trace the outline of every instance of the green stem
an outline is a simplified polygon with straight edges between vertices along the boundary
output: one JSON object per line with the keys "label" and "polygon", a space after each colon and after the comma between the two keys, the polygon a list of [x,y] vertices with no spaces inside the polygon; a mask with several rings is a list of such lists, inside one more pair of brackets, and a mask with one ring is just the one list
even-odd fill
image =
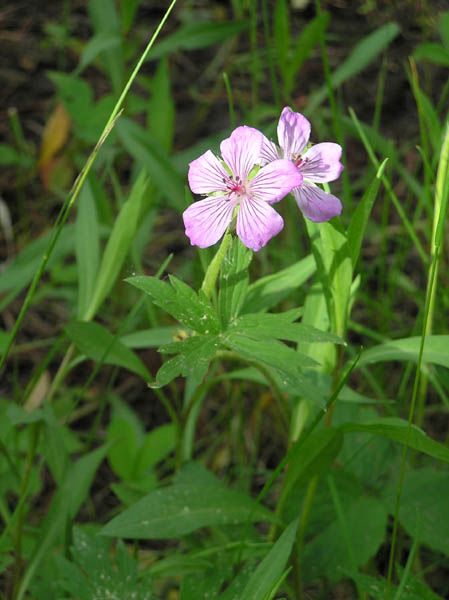
{"label": "green stem", "polygon": [[403,486],[405,477],[406,463],[409,451],[409,441],[412,429],[420,386],[425,342],[427,336],[431,329],[437,283],[437,278],[439,259],[443,239],[444,225],[448,202],[449,188],[449,178],[447,174],[447,169],[449,161],[449,123],[446,129],[437,176],[435,199],[435,216],[434,220],[431,251],[432,259],[429,271],[422,328],[421,339],[409,412],[407,438],[402,452],[400,468],[400,473],[395,505],[394,521],[387,576],[387,592],[390,588],[392,582],[398,532],[398,518]]}
{"label": "green stem", "polygon": [[201,290],[209,300],[213,295],[217,279],[219,274],[222,263],[232,239],[232,235],[229,230],[225,234],[218,250],[208,267],[201,287]]}
{"label": "green stem", "polygon": [[20,580],[22,572],[22,537],[25,518],[25,501],[28,493],[28,489],[33,466],[38,444],[41,427],[40,423],[34,423],[31,427],[31,436],[30,443],[25,470],[22,480],[19,496],[19,502],[14,513],[7,526],[14,523],[17,518],[17,523],[15,539],[15,557],[14,582],[12,598],[14,600],[18,597]]}

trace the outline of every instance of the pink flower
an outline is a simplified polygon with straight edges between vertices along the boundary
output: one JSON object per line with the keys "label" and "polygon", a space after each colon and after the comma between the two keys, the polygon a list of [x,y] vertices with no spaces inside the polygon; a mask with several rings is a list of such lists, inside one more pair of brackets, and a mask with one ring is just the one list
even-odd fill
{"label": "pink flower", "polygon": [[281,160],[277,157],[268,164],[260,168],[262,146],[264,139],[263,134],[254,128],[243,126],[234,130],[229,138],[224,140],[220,146],[222,161],[209,150],[190,164],[188,176],[190,188],[194,193],[206,195],[205,199],[195,202],[184,211],[183,216],[186,233],[192,244],[203,248],[213,245],[221,238],[236,214],[236,231],[243,244],[254,251],[260,250],[271,238],[283,229],[283,218],[269,205],[280,200],[294,188],[302,183],[303,177],[291,160]]}
{"label": "pink flower", "polygon": [[301,114],[292,111],[289,107],[284,107],[279,120],[277,131],[280,148],[264,136],[262,151],[262,165],[282,158],[290,160],[297,170],[303,177],[303,182],[293,189],[293,194],[300,209],[306,218],[316,222],[327,221],[341,213],[342,207],[340,200],[334,195],[325,192],[315,183],[331,182],[338,178],[343,170],[343,166],[340,161],[342,150],[341,146],[335,143],[328,142],[316,144],[306,149],[309,141],[311,128],[310,122]]}

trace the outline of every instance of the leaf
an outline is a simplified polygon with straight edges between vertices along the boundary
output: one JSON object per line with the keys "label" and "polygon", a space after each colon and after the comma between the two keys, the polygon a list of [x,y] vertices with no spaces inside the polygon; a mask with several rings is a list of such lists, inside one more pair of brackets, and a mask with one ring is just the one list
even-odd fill
{"label": "leaf", "polygon": [[172,342],[174,338],[179,331],[179,327],[175,326],[170,326],[166,327],[160,327],[137,331],[124,335],[120,339],[123,344],[128,347],[141,349],[142,348],[151,348],[160,346]]}
{"label": "leaf", "polygon": [[164,458],[174,450],[176,445],[176,427],[172,424],[167,424],[158,427],[146,435],[143,443],[137,454],[133,470],[137,479],[144,476],[148,469],[158,464]]}
{"label": "leaf", "polygon": [[332,582],[336,582],[347,576],[347,572],[364,565],[375,555],[384,540],[387,521],[387,514],[381,502],[370,497],[360,497],[349,505],[345,505],[345,517],[347,529],[350,533],[350,551],[343,534],[340,522],[335,517],[330,524],[315,537],[306,544],[303,555],[302,568],[306,582],[325,576]]}
{"label": "leaf", "polygon": [[19,166],[23,162],[24,158],[14,147],[6,144],[0,143],[0,166]]}
{"label": "leaf", "polygon": [[159,64],[152,81],[152,92],[151,97],[148,103],[147,118],[148,126],[150,133],[154,138],[166,152],[170,152],[172,148],[174,131],[175,108],[171,90],[169,63],[166,59],[162,59]]}
{"label": "leaf", "polygon": [[[0,279],[0,293],[5,293],[13,291],[21,291],[32,279],[53,234],[52,231],[27,245],[4,270]],[[47,265],[47,271],[59,261],[74,251],[75,229],[74,224],[68,224],[63,228]]]}
{"label": "leaf", "polygon": [[299,287],[313,275],[316,269],[314,256],[310,255],[291,266],[276,273],[262,278],[250,285],[242,312],[247,313],[257,313],[268,309],[274,306]]}
{"label": "leaf", "polygon": [[73,121],[75,130],[83,127],[83,122],[89,114],[93,106],[93,93],[87,82],[74,75],[63,73],[51,72],[47,75],[57,90],[57,94],[63,103]]}
{"label": "leaf", "polygon": [[102,32],[93,36],[86,44],[81,55],[79,64],[75,72],[79,74],[88,66],[103,52],[112,49],[116,49],[120,47],[121,43],[121,38],[117,34]]}
{"label": "leaf", "polygon": [[174,168],[167,154],[162,147],[148,136],[144,129],[140,127],[135,123],[123,117],[116,125],[115,129],[120,140],[125,148],[137,162],[144,166],[150,176],[152,181],[171,207],[180,213],[185,208],[184,195],[184,180]]}
{"label": "leaf", "polygon": [[330,222],[317,224],[308,221],[307,226],[312,242],[313,252],[317,266],[330,320],[333,332],[342,337],[345,335],[349,304],[350,293],[352,281],[352,265],[346,236],[338,220],[334,219]]}
{"label": "leaf", "polygon": [[120,0],[121,19],[123,30],[126,34],[129,31],[133,23],[138,9],[140,4],[140,0]]}
{"label": "leaf", "polygon": [[71,122],[69,115],[63,104],[58,103],[51,114],[44,127],[42,136],[39,160],[38,164],[42,176],[48,168],[51,161],[60,151],[67,141],[70,132]]}
{"label": "leaf", "polygon": [[346,423],[340,426],[342,433],[363,432],[378,435],[403,444],[407,443],[410,448],[428,455],[444,462],[449,462],[449,449],[427,436],[425,432],[414,425],[411,425],[410,432],[408,422],[398,418],[392,417],[386,417],[382,418],[373,419],[360,423]]}
{"label": "leaf", "polygon": [[[219,592],[226,581],[226,576],[230,570],[229,566],[222,563],[211,568],[209,564],[209,569],[205,568],[201,569],[197,566],[196,571],[189,576],[183,577],[180,595],[180,600],[216,600],[219,596]],[[180,566],[182,567],[182,562]]]}
{"label": "leaf", "polygon": [[101,531],[102,535],[117,537],[144,539],[165,539],[178,538],[204,527],[256,522],[274,520],[272,513],[249,497],[241,492],[230,490],[220,483],[199,486],[194,480],[187,484],[175,484],[151,493],[110,521]]}
{"label": "leaf", "polygon": [[138,177],[131,190],[129,199],[124,203],[116,220],[104,252],[98,273],[95,290],[88,309],[83,316],[83,320],[91,320],[95,315],[114,285],[134,238],[140,220],[143,198],[148,186],[148,178],[143,170]]}
{"label": "leaf", "polygon": [[[421,341],[421,337],[412,337],[393,340],[367,350],[362,353],[357,366],[360,367],[364,365],[393,360],[418,362],[418,358]],[[430,363],[449,368],[449,335],[430,335],[426,337],[423,355],[423,363]]]}
{"label": "leaf", "polygon": [[441,14],[438,28],[443,43],[445,47],[449,51],[449,10]]}
{"label": "leaf", "polygon": [[347,232],[347,240],[352,263],[354,271],[358,261],[363,239],[370,214],[380,186],[381,180],[379,173],[383,173],[382,165],[377,174],[371,183],[367,188],[362,198],[358,203],[356,208],[352,216]]}
{"label": "leaf", "polygon": [[417,46],[413,53],[414,58],[418,60],[426,60],[435,64],[447,67],[449,66],[449,50],[441,45],[437,43],[428,42],[426,43],[422,43]]}
{"label": "leaf", "polygon": [[[404,485],[402,491],[399,518],[401,524],[412,538],[417,538],[420,542],[435,550],[442,552],[449,557],[449,521],[447,517],[447,510],[449,494],[449,478],[447,469],[440,471],[430,468],[413,470],[406,473]],[[395,507],[396,491],[395,486],[388,489],[387,498],[391,514],[394,514]]]}
{"label": "leaf", "polygon": [[330,16],[328,12],[322,12],[309,21],[301,31],[296,41],[292,56],[289,61],[285,76],[285,86],[287,94],[291,94],[295,85],[298,72],[303,64],[308,58],[313,48],[318,45],[327,28],[330,21]]}
{"label": "leaf", "polygon": [[231,349],[251,359],[256,360],[287,373],[296,370],[297,368],[315,366],[316,362],[308,357],[297,352],[293,349],[278,340],[254,339],[233,331],[229,329],[223,342]]}
{"label": "leaf", "polygon": [[389,596],[394,600],[443,600],[443,598],[435,593],[422,582],[415,577],[409,574],[406,584],[398,597],[399,588],[388,583],[386,579],[375,577],[360,573],[350,573],[351,577],[356,583],[359,590],[366,593],[370,600],[385,600],[387,588],[389,591]]}
{"label": "leaf", "polygon": [[141,361],[130,349],[125,346],[112,334],[108,330],[98,323],[92,322],[76,321],[68,324],[65,328],[66,333],[69,338],[82,353],[88,358],[100,363],[122,367],[138,375],[148,381],[151,377],[147,369]]}
{"label": "leaf", "polygon": [[31,580],[42,561],[48,560],[49,550],[56,539],[64,533],[68,522],[73,521],[86,498],[95,475],[107,452],[107,446],[103,446],[85,455],[68,468],[62,484],[54,496],[50,507],[41,525],[35,548],[29,560],[24,580]]}
{"label": "leaf", "polygon": [[70,551],[71,561],[61,555],[57,557],[58,576],[57,585],[61,593],[68,592],[71,597],[81,600],[92,600],[96,598],[114,598],[140,600],[150,600],[154,598],[151,592],[149,573],[143,574],[139,572],[139,566],[136,558],[131,555],[125,545],[120,540],[112,553],[110,541],[103,538],[85,533],[80,528],[74,528],[74,543]]}
{"label": "leaf", "polygon": [[220,274],[220,287],[218,299],[218,310],[223,327],[238,316],[245,298],[249,283],[249,276],[248,271],[249,265],[252,259],[252,252],[243,245],[238,238],[234,237],[232,241],[227,253],[223,261]]}
{"label": "leaf", "polygon": [[[399,26],[394,22],[390,22],[383,25],[368,35],[356,44],[352,51],[342,64],[334,71],[331,77],[331,83],[333,88],[337,88],[349,79],[353,77],[362,71],[367,67],[385,50],[400,32]],[[308,107],[308,112],[312,113],[323,101],[327,96],[328,90],[325,84],[318,91],[313,94],[309,100]]]}
{"label": "leaf", "polygon": [[246,600],[261,600],[267,598],[271,598],[271,593],[276,590],[277,584],[283,573],[292,550],[296,535],[299,519],[296,519],[289,524],[263,560],[251,576],[243,592],[242,597]]}
{"label": "leaf", "polygon": [[288,453],[287,461],[288,467],[285,476],[283,495],[287,498],[295,486],[309,479],[313,476],[318,475],[328,469],[338,454],[342,446],[343,438],[341,431],[335,428],[328,427],[314,432],[303,442],[301,438],[291,447]]}
{"label": "leaf", "polygon": [[101,57],[107,73],[112,83],[113,88],[116,93],[120,90],[124,82],[125,76],[125,66],[124,55],[121,43],[122,38],[121,33],[121,25],[115,2],[114,0],[90,0],[88,6],[89,16],[94,27],[96,35],[108,37],[116,37],[119,43],[113,45],[103,49],[101,53]]}
{"label": "leaf", "polygon": [[229,330],[231,331],[235,329],[239,334],[255,338],[272,338],[296,342],[321,343],[329,343],[344,344],[343,340],[337,336],[333,334],[319,330],[314,327],[292,322],[297,318],[299,312],[297,308],[286,313],[271,314],[273,313],[255,314],[247,314],[240,317],[232,324]]}
{"label": "leaf", "polygon": [[198,384],[202,381],[208,369],[210,361],[214,358],[219,347],[219,337],[212,335],[204,335],[190,337],[184,340],[163,346],[158,350],[162,353],[177,354],[175,358],[168,360],[159,370],[156,377],[156,387],[162,387],[181,374],[184,377],[192,377],[196,380]]}
{"label": "leaf", "polygon": [[123,418],[113,417],[107,429],[107,438],[110,443],[110,447],[108,453],[108,460],[111,467],[115,474],[122,479],[130,481],[133,477],[133,466],[138,450],[138,440],[133,425]]}
{"label": "leaf", "polygon": [[275,5],[274,9],[273,30],[273,38],[274,46],[276,50],[277,64],[285,82],[288,71],[288,55],[291,42],[290,27],[290,19],[288,7],[286,0],[279,0]]}
{"label": "leaf", "polygon": [[183,50],[193,50],[207,47],[216,44],[221,43],[230,38],[247,29],[249,24],[248,21],[233,21],[229,22],[219,22],[215,23],[207,22],[194,22],[188,23],[180,27],[177,31],[156,44],[153,49],[149,57],[152,61],[168,54]]}
{"label": "leaf", "polygon": [[126,279],[127,282],[149,295],[155,304],[164,310],[185,326],[190,329],[206,334],[213,333],[218,333],[220,327],[217,315],[214,309],[208,300],[202,295],[197,295],[195,291],[175,277],[170,277],[170,283],[164,282],[154,277],[146,276],[137,276]]}
{"label": "leaf", "polygon": [[88,182],[86,182],[82,189],[78,201],[77,215],[75,235],[77,268],[78,274],[78,318],[81,318],[88,310],[89,305],[95,290],[100,259],[99,230],[98,219],[94,195]]}
{"label": "leaf", "polygon": [[296,351],[276,339],[254,339],[229,331],[223,341],[226,346],[234,351],[244,359],[266,367],[267,373],[263,375],[267,380],[267,384],[271,387],[271,381],[267,378],[268,374],[275,381],[278,388],[295,396],[301,395],[309,399],[314,403],[323,404],[323,398],[319,389],[314,386],[308,376],[301,370],[305,367],[317,365],[316,361]]}

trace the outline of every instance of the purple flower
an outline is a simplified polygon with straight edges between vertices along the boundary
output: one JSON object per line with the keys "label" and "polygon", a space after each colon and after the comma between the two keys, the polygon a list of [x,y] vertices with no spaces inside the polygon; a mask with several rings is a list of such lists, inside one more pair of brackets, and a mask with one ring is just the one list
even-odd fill
{"label": "purple flower", "polygon": [[209,150],[191,163],[188,175],[190,188],[194,193],[206,195],[205,199],[195,202],[184,211],[183,216],[186,233],[192,244],[203,248],[215,244],[222,236],[232,221],[236,212],[236,231],[243,244],[255,251],[260,250],[271,238],[283,229],[283,218],[269,205],[280,200],[294,188],[302,183],[303,176],[290,160],[281,160],[276,157],[260,169],[262,144],[264,139],[263,134],[254,128],[243,126],[234,130],[229,138],[224,140],[220,146],[222,161]]}
{"label": "purple flower", "polygon": [[340,162],[342,150],[340,145],[330,142],[320,143],[307,148],[309,142],[311,127],[310,122],[301,114],[292,111],[289,107],[284,107],[279,120],[277,131],[280,148],[264,136],[262,150],[262,164],[268,164],[281,158],[289,159],[303,177],[303,182],[293,189],[293,194],[300,209],[306,218],[316,222],[327,221],[341,213],[342,207],[340,200],[334,195],[325,192],[315,183],[331,182],[338,178],[343,170],[343,166]]}

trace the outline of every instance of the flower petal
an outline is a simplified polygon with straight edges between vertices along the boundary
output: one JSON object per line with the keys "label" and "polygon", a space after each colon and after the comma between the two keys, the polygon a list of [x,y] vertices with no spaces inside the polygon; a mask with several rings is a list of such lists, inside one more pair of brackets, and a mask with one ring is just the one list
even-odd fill
{"label": "flower petal", "polygon": [[241,202],[237,218],[237,225],[236,230],[238,235],[245,246],[255,251],[260,250],[271,238],[282,230],[284,223],[282,217],[266,202],[252,198],[247,197]]}
{"label": "flower petal", "polygon": [[209,149],[197,159],[191,162],[189,166],[188,178],[190,187],[193,192],[199,194],[207,194],[213,192],[226,190],[226,186],[222,179],[228,179],[228,175],[220,161]]}
{"label": "flower petal", "polygon": [[189,238],[192,245],[196,245],[203,248],[213,245],[221,238],[232,219],[235,203],[229,201],[227,197],[217,196],[208,198],[196,202],[189,206],[183,213],[183,219],[185,227],[185,233]]}
{"label": "flower petal", "polygon": [[306,146],[310,137],[311,126],[309,121],[300,113],[293,112],[290,107],[285,107],[282,112],[279,121],[277,131],[279,144],[284,152],[284,157],[290,159],[298,157]]}
{"label": "flower petal", "polygon": [[249,194],[256,199],[271,203],[279,201],[289,193],[294,188],[302,184],[303,180],[302,175],[292,161],[280,159],[271,162],[260,169],[253,179],[249,183]]}
{"label": "flower petal", "polygon": [[263,136],[262,144],[261,149],[261,163],[264,165],[280,158],[282,158],[282,152],[280,148],[276,144],[270,140],[265,136]]}
{"label": "flower petal", "polygon": [[330,142],[324,142],[313,146],[304,154],[303,158],[305,162],[300,166],[300,170],[304,177],[315,182],[330,182],[336,180],[340,175],[343,169],[343,166],[340,161],[342,150],[341,145]]}
{"label": "flower petal", "polygon": [[322,222],[327,221],[341,213],[342,207],[341,201],[335,196],[325,192],[320,188],[312,184],[304,184],[292,191],[299,207],[305,217],[315,222]]}
{"label": "flower petal", "polygon": [[261,160],[260,156],[263,134],[255,128],[246,126],[242,126],[235,129],[232,133],[230,137],[221,142],[220,149],[224,160],[230,169],[234,177],[240,177],[244,182],[249,174],[255,164],[260,164]]}

